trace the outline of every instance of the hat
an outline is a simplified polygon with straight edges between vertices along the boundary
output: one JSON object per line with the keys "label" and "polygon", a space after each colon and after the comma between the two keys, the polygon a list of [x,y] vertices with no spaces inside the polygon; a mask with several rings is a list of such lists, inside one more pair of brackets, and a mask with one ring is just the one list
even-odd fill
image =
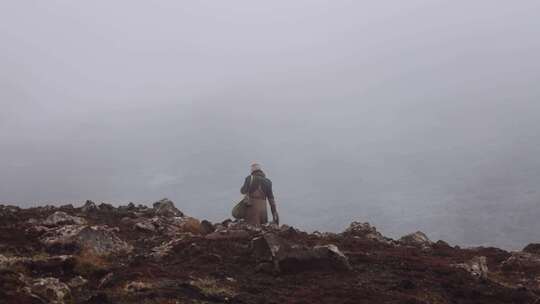
{"label": "hat", "polygon": [[252,173],[259,170],[262,170],[261,165],[257,163],[252,163],[251,166],[251,171]]}

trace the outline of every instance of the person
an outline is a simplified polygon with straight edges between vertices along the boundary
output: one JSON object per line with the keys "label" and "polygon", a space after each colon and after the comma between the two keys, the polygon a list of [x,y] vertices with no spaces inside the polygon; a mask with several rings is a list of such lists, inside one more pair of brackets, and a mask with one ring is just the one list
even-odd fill
{"label": "person", "polygon": [[262,170],[261,165],[257,163],[253,163],[251,166],[251,174],[245,178],[244,184],[241,188],[240,192],[247,196],[248,201],[246,211],[245,219],[247,223],[254,225],[260,225],[268,222],[268,218],[266,202],[267,200],[270,205],[274,223],[279,224],[279,216],[276,209],[276,205],[273,193],[271,180],[267,178],[265,174]]}

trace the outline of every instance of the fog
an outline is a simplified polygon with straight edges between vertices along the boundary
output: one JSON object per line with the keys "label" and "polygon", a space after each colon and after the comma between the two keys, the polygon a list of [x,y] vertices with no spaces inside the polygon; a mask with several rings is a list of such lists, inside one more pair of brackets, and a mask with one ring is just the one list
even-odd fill
{"label": "fog", "polygon": [[193,216],[218,221],[227,218],[252,161],[259,161],[273,182],[281,222],[308,230],[341,231],[352,221],[367,221],[392,238],[422,229],[432,240],[443,239],[454,245],[493,245],[515,250],[540,239],[540,85],[540,3],[536,1],[276,1],[7,1],[0,3],[0,202],[28,206],[69,203],[82,204],[86,199],[117,203],[133,202],[149,204],[164,197],[172,199],[181,210]]}

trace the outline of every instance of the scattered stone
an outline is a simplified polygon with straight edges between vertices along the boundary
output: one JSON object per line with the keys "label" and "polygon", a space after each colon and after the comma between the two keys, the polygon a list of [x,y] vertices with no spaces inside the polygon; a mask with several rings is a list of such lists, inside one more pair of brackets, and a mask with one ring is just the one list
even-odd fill
{"label": "scattered stone", "polygon": [[452,266],[459,268],[465,269],[467,271],[473,276],[477,278],[487,279],[489,271],[488,269],[486,257],[484,256],[478,256],[471,259],[471,260],[464,263],[455,264]]}
{"label": "scattered stone", "polygon": [[154,211],[156,215],[158,215],[168,217],[182,217],[184,214],[174,206],[174,203],[170,200],[166,198],[154,203],[153,206]]}
{"label": "scattered stone", "polygon": [[82,225],[86,224],[86,220],[83,218],[75,216],[72,216],[62,211],[56,211],[45,219],[43,222],[43,225],[48,226],[56,226],[70,224]]}

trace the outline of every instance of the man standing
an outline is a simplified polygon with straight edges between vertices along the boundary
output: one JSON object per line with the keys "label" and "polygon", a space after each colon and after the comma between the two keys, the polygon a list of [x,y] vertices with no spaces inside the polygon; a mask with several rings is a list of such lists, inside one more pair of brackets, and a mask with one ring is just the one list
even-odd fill
{"label": "man standing", "polygon": [[276,209],[276,206],[272,189],[272,183],[270,179],[268,179],[258,163],[253,163],[251,166],[251,175],[247,176],[243,185],[241,188],[241,193],[248,196],[248,206],[246,209],[246,220],[249,224],[256,225],[264,224],[268,222],[268,219],[266,203],[267,199],[270,205],[274,223],[279,224],[279,216]]}

